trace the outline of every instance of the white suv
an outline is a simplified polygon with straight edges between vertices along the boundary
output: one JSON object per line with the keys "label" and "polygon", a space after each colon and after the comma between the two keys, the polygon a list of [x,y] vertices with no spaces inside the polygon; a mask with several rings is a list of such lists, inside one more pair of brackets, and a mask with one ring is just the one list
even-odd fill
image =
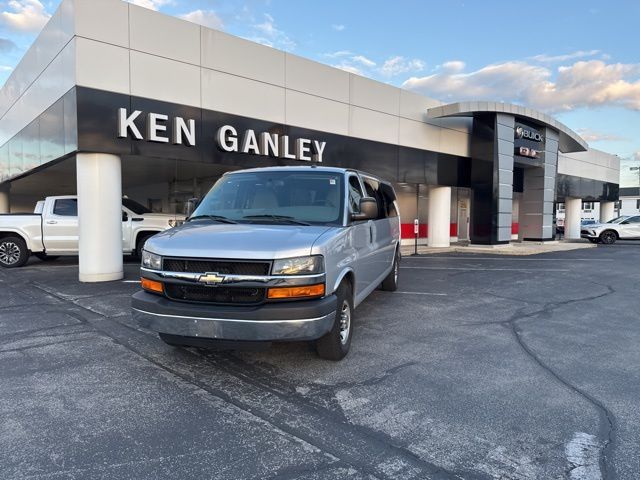
{"label": "white suv", "polygon": [[621,216],[613,219],[605,223],[599,223],[591,225],[581,226],[581,237],[586,238],[593,243],[613,244],[617,240],[640,240],[640,214],[633,216]]}

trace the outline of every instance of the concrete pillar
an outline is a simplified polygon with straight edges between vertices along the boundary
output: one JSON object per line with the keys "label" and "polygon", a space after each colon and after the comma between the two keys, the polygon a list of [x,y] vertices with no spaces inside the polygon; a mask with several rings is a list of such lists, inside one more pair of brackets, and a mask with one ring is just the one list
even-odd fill
{"label": "concrete pillar", "polygon": [[430,189],[429,194],[428,223],[428,247],[450,247],[450,241],[451,202],[451,187],[435,187]]}
{"label": "concrete pillar", "polygon": [[614,202],[610,201],[600,201],[600,222],[605,223],[611,219],[615,218]]}
{"label": "concrete pillar", "polygon": [[121,160],[119,156],[99,153],[78,153],[76,157],[78,205],[79,265],[79,281],[84,282],[97,282],[123,279],[122,211]]}
{"label": "concrete pillar", "polygon": [[10,213],[10,183],[6,183],[0,184],[0,214]]}
{"label": "concrete pillar", "polygon": [[566,197],[565,200],[565,239],[580,239],[580,229],[582,205],[582,200],[579,198]]}

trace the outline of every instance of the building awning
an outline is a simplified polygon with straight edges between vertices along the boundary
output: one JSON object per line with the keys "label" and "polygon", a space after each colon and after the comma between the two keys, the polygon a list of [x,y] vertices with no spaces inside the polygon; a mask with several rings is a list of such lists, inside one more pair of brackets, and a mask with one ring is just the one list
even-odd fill
{"label": "building awning", "polygon": [[498,102],[476,101],[470,101],[442,105],[428,109],[426,114],[430,118],[457,117],[462,116],[472,116],[484,113],[504,113],[525,119],[527,121],[542,127],[548,127],[556,130],[559,134],[559,151],[563,153],[586,151],[588,150],[588,143],[576,133],[565,125],[550,116],[538,111],[518,105]]}

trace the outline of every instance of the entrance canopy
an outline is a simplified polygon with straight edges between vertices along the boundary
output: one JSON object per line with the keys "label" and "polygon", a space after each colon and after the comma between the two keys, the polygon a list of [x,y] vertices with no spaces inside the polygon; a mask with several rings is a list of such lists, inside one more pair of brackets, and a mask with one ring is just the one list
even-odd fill
{"label": "entrance canopy", "polygon": [[492,113],[500,113],[509,114],[526,120],[531,123],[544,127],[552,128],[558,132],[559,136],[559,143],[558,148],[561,153],[588,151],[588,146],[585,140],[581,138],[578,134],[557,120],[541,112],[528,108],[513,104],[497,102],[470,101],[468,102],[459,102],[431,108],[426,111],[429,118],[435,118],[465,116],[474,116],[475,114]]}

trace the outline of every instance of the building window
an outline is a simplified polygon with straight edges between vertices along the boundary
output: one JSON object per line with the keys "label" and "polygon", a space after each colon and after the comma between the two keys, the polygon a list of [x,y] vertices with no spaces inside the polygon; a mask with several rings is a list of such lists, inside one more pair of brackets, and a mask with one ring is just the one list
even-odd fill
{"label": "building window", "polygon": [[636,202],[636,209],[639,210],[640,210],[640,199],[637,199]]}
{"label": "building window", "polygon": [[622,208],[622,200],[619,200],[614,202],[614,209],[619,210]]}
{"label": "building window", "polygon": [[558,212],[564,212],[565,210],[565,204],[563,203],[558,203]]}
{"label": "building window", "polygon": [[593,210],[594,206],[594,202],[583,202],[583,211],[587,212],[591,212]]}

